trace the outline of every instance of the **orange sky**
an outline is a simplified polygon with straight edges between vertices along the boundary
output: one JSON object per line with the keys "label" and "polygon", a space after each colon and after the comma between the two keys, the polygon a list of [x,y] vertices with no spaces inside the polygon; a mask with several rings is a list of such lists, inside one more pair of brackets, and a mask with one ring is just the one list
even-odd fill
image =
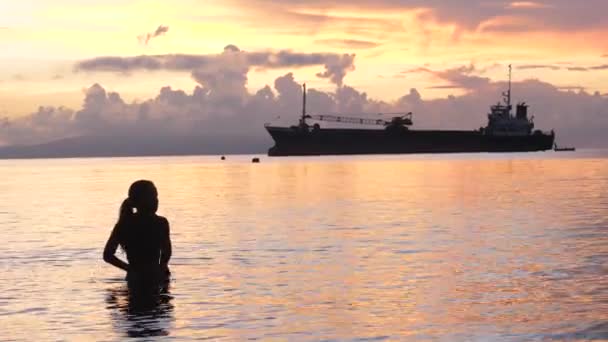
{"label": "orange sky", "polygon": [[[410,1],[406,0],[352,1],[217,1],[213,0],[131,1],[22,0],[0,2],[0,116],[14,117],[33,112],[41,105],[79,107],[83,99],[83,89],[96,82],[121,94],[125,100],[143,100],[156,95],[161,87],[167,85],[190,92],[196,84],[188,72],[162,71],[136,71],[126,74],[89,71],[74,71],[74,65],[81,60],[104,56],[124,56],[178,54],[217,54],[230,43],[245,51],[289,50],[302,53],[322,52],[355,53],[355,70],[347,74],[344,82],[378,99],[394,100],[412,88],[417,88],[425,99],[463,93],[461,89],[446,89],[445,82],[429,73],[402,73],[420,67],[438,71],[474,63],[478,75],[500,80],[506,78],[506,64],[515,65],[515,79],[537,78],[559,86],[583,87],[590,92],[608,93],[608,25],[597,18],[598,13],[608,13],[608,2],[592,0],[582,5],[560,0],[552,1]],[[250,70],[248,77],[248,90],[253,92],[289,71],[293,71],[298,81],[305,81],[315,88],[330,90],[336,86],[316,76],[323,66],[309,66],[295,69]],[[143,44],[137,37],[153,32],[161,24],[169,30]],[[583,72],[571,68],[587,68]]]}

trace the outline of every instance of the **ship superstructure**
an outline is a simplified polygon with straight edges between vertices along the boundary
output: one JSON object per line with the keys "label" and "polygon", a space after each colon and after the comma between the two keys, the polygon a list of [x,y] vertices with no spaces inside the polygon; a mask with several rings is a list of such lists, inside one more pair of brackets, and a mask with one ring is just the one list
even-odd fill
{"label": "ship superstructure", "polygon": [[504,104],[498,103],[490,107],[491,111],[488,115],[488,124],[484,131],[486,134],[499,135],[515,135],[524,136],[532,134],[534,127],[533,117],[528,118],[528,107],[525,102],[518,103],[516,107],[516,114],[512,115],[511,95],[512,73],[511,66],[509,66],[509,75],[508,90],[502,94],[503,98]]}

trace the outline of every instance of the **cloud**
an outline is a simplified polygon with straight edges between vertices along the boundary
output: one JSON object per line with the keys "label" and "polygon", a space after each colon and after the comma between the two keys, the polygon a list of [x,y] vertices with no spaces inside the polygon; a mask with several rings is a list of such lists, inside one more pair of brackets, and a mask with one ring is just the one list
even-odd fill
{"label": "cloud", "polygon": [[567,70],[570,71],[583,71],[581,72],[590,71],[595,71],[608,70],[608,64],[603,64],[605,65],[586,66],[582,66],[568,67]]}
{"label": "cloud", "polygon": [[528,65],[521,65],[517,66],[517,69],[523,70],[534,69],[542,69],[557,70],[561,70],[561,67],[556,65],[552,65],[534,64],[530,64]]}
{"label": "cloud", "polygon": [[565,31],[595,29],[601,27],[606,28],[608,25],[605,20],[604,13],[608,12],[608,2],[601,0],[589,0],[582,2],[574,2],[570,0],[536,1],[497,1],[475,0],[350,0],[314,0],[308,1],[296,0],[278,2],[270,0],[235,0],[243,10],[254,11],[260,15],[267,13],[274,15],[294,15],[298,13],[317,14],[314,18],[301,17],[300,20],[309,20],[309,25],[320,24],[331,25],[335,20],[330,16],[321,14],[343,10],[347,12],[357,11],[363,13],[395,13],[401,11],[410,11],[419,13],[419,17],[423,22],[434,21],[442,23],[455,24],[461,29],[476,30],[483,24],[506,18],[521,24],[515,25],[502,25],[494,26],[494,30],[505,29],[515,31],[535,30],[539,31],[554,30]]}
{"label": "cloud", "polygon": [[341,48],[358,49],[368,49],[377,47],[382,44],[372,41],[359,40],[347,39],[324,39],[322,40],[316,40],[315,43]]}
{"label": "cloud", "polygon": [[[275,34],[298,35],[315,36],[329,32],[335,32],[341,35],[356,36],[358,40],[378,40],[386,38],[386,32],[398,32],[404,30],[402,18],[394,17],[390,18],[364,15],[358,10],[341,13],[330,11],[334,8],[340,9],[344,4],[323,3],[319,1],[306,2],[290,1],[281,2],[264,0],[254,1],[231,0],[227,3],[234,5],[234,10],[239,14],[222,16],[222,20],[229,20],[233,22],[238,22],[241,27],[246,27],[257,32],[271,32]],[[354,8],[350,5],[346,4],[346,8]],[[197,20],[205,20],[208,18],[204,17]]]}
{"label": "cloud", "polygon": [[500,23],[496,22],[489,22],[481,26],[481,30],[485,33],[518,33],[530,31],[533,31],[534,29],[531,24],[527,23],[520,23],[522,22],[517,23],[505,22]]}
{"label": "cloud", "polygon": [[475,65],[471,64],[467,66],[463,66],[441,70],[434,70],[424,67],[418,67],[400,72],[400,75],[415,73],[427,73],[432,75],[442,81],[448,81],[449,85],[441,85],[433,89],[439,89],[448,87],[452,89],[458,89],[471,90],[485,86],[490,83],[490,79],[482,76],[475,75],[475,73],[482,73],[486,70],[478,70]]}
{"label": "cloud", "polygon": [[[19,118],[0,118],[0,141],[9,144],[34,144],[70,137],[104,137],[100,140],[91,140],[79,150],[78,155],[85,155],[87,151],[100,154],[138,153],[143,154],[168,153],[222,153],[252,151],[263,152],[273,144],[263,127],[264,123],[279,119],[274,124],[289,125],[296,123],[301,106],[302,89],[291,72],[277,78],[272,86],[268,85],[250,94],[243,86],[243,71],[225,65],[226,69],[209,70],[204,68],[195,75],[202,82],[189,92],[167,86],[160,89],[157,95],[142,102],[127,102],[117,93],[95,84],[85,90],[83,105],[78,109],[42,106],[35,113]],[[310,89],[307,97],[309,113],[369,113],[414,111],[414,128],[475,129],[486,124],[488,107],[497,101],[508,85],[503,81],[495,81],[476,75],[479,70],[472,64],[444,70],[424,69],[449,87],[467,90],[464,94],[438,99],[425,99],[422,93],[414,88],[404,91],[404,95],[390,102],[373,99],[365,93],[347,85],[336,86],[335,91],[322,91]],[[608,97],[598,93],[590,94],[577,87],[560,88],[538,80],[526,80],[513,83],[515,101],[527,101],[539,129],[556,129],[559,144],[583,146],[607,146],[605,133],[608,129]],[[54,150],[78,144],[80,140],[71,140],[61,145],[52,145]]]}
{"label": "cloud", "polygon": [[9,119],[8,117],[0,118],[1,125],[0,126],[0,140],[6,144],[34,144],[65,137],[71,135],[74,131],[72,123],[73,110],[63,107],[40,106],[37,111],[27,116],[15,119]]}
{"label": "cloud", "polygon": [[552,6],[543,3],[531,1],[516,1],[509,3],[506,7],[510,9],[535,9],[548,8]]}
{"label": "cloud", "polygon": [[458,86],[454,85],[438,85],[436,86],[430,86],[426,88],[428,89],[462,89]]}
{"label": "cloud", "polygon": [[605,65],[600,65],[589,67],[589,70],[608,70],[608,64],[603,64]]}
{"label": "cloud", "polygon": [[558,86],[560,87],[556,87],[560,90],[576,90],[580,92],[585,91],[586,91],[586,87],[580,86]]}
{"label": "cloud", "polygon": [[216,70],[221,70],[227,73],[226,77],[237,78],[246,81],[246,74],[252,66],[263,69],[272,69],[293,68],[320,65],[324,66],[325,70],[317,74],[318,77],[327,78],[339,86],[348,72],[354,70],[355,54],[317,53],[299,53],[286,50],[275,52],[252,52],[242,51],[234,45],[227,45],[221,54],[200,55],[180,54],[156,55],[146,55],[131,57],[99,57],[82,61],[76,64],[75,70],[82,71],[127,72],[142,70],[154,70],[187,71],[191,72],[194,79],[203,85],[209,85],[202,82],[215,82],[212,78],[206,77],[212,74],[216,74]]}
{"label": "cloud", "polygon": [[168,32],[169,28],[168,26],[159,25],[157,28],[154,32],[144,34],[137,37],[139,42],[145,45],[147,45],[151,39],[159,36],[163,35]]}
{"label": "cloud", "polygon": [[354,61],[354,55],[344,55],[342,56],[334,56],[330,58],[330,62],[325,64],[325,71],[315,74],[321,78],[328,78],[333,83],[339,86],[341,86],[344,78],[348,72],[355,70]]}
{"label": "cloud", "polygon": [[426,67],[417,67],[410,69],[401,71],[400,74],[404,74],[421,73],[432,73],[434,72],[430,69]]}
{"label": "cloud", "polygon": [[588,71],[588,68],[587,67],[575,66],[573,67],[567,67],[566,69],[569,71]]}
{"label": "cloud", "polygon": [[458,67],[440,71],[434,71],[433,74],[437,77],[454,85],[462,89],[472,90],[481,88],[486,87],[490,84],[490,78],[478,76],[473,74],[476,70],[476,68],[472,63],[471,65]]}
{"label": "cloud", "polygon": [[[437,71],[424,67],[419,67],[402,71],[400,75],[415,73],[428,73],[441,78],[449,77],[449,75],[457,75],[461,78],[461,82],[465,77],[468,78],[468,83],[473,82],[485,82],[488,80],[472,74],[475,73],[483,73],[489,69],[500,65],[496,64],[483,70],[476,70],[475,66],[461,67],[441,71]],[[556,71],[561,70],[576,72],[608,70],[608,64],[601,65],[581,66],[561,66],[555,64],[573,65],[569,62],[561,62],[563,63],[549,64],[527,64],[514,66],[520,70],[525,70],[544,69]]]}

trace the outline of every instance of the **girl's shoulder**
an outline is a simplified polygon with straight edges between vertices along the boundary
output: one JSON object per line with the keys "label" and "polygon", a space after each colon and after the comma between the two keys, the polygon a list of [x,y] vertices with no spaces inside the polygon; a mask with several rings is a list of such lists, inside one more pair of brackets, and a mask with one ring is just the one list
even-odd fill
{"label": "girl's shoulder", "polygon": [[156,215],[156,218],[158,222],[167,223],[168,225],[168,221],[164,216]]}
{"label": "girl's shoulder", "polygon": [[156,219],[158,224],[164,229],[169,229],[169,222],[165,217],[158,215],[156,215]]}

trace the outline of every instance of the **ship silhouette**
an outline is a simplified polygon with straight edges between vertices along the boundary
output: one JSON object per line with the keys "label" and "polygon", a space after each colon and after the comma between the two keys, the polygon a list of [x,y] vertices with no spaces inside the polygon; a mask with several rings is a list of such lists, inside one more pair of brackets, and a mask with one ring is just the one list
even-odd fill
{"label": "ship silhouette", "polygon": [[[525,102],[516,104],[515,116],[512,114],[511,95],[511,66],[509,66],[509,75],[508,90],[502,94],[504,100],[490,107],[487,126],[476,130],[416,130],[408,128],[413,125],[412,113],[379,113],[392,116],[391,120],[362,118],[334,115],[307,115],[306,110],[306,84],[303,85],[303,100],[302,113],[298,125],[283,127],[266,124],[265,128],[276,143],[268,152],[269,156],[345,155],[356,154],[395,154],[418,153],[455,153],[478,152],[524,152],[552,150],[556,133],[534,130],[534,117],[528,117],[528,107]],[[318,122],[310,126],[309,121],[320,121],[358,125],[379,126],[379,128],[321,128]]]}

